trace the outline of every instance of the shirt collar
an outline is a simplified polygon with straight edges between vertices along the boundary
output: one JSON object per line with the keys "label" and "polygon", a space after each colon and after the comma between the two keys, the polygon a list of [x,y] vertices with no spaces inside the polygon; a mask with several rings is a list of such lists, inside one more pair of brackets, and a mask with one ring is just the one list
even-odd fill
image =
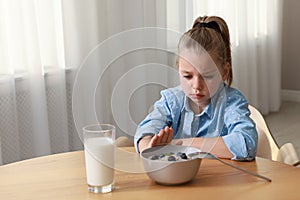
{"label": "shirt collar", "polygon": [[212,112],[211,103],[207,105],[203,111],[202,112],[202,113],[195,115],[193,111],[191,109],[189,103],[188,98],[189,97],[185,96],[184,101],[184,105],[182,110],[186,110],[184,111],[192,113],[196,116],[200,116],[206,113],[210,118],[212,114]]}

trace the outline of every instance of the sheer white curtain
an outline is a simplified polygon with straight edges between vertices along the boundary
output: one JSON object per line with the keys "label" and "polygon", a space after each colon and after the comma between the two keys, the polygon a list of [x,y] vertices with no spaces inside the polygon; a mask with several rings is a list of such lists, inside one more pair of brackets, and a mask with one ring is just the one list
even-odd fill
{"label": "sheer white curtain", "polygon": [[3,163],[7,163],[37,156],[66,151],[70,149],[69,140],[66,97],[65,62],[62,20],[62,9],[60,1],[38,1],[0,0],[0,7],[1,16],[0,21],[0,89],[0,112],[1,117],[0,121],[1,155]]}
{"label": "sheer white curtain", "polygon": [[[3,15],[0,19],[0,132],[0,162],[6,163],[37,156],[79,149],[83,147],[77,133],[84,124],[97,121],[117,124],[119,135],[126,134],[133,135],[136,125],[151,108],[152,103],[159,97],[159,89],[178,84],[176,74],[169,66],[174,64],[174,53],[178,40],[178,36],[190,28],[195,18],[200,15],[219,15],[227,21],[231,32],[233,52],[234,84],[249,98],[250,102],[265,113],[278,109],[280,104],[280,72],[281,0],[248,1],[244,0],[162,0],[124,0],[42,0],[0,0],[0,11]],[[74,89],[79,94],[73,101],[73,109],[75,101],[75,113],[72,113],[72,100],[73,83],[80,79],[84,83]],[[95,83],[96,92],[91,90],[84,80],[93,80],[99,74],[103,75]],[[85,95],[93,92],[94,101],[90,101]],[[81,119],[74,126],[73,116]],[[95,118],[90,116],[88,109],[92,109]],[[92,70],[84,75],[83,68]],[[108,58],[112,58],[106,65],[102,65]],[[157,48],[150,43],[159,44]],[[166,28],[170,31],[160,32]],[[153,30],[153,26],[161,28]],[[142,49],[140,44],[146,44]],[[79,72],[84,76],[78,77]],[[114,114],[111,110],[118,110]]]}

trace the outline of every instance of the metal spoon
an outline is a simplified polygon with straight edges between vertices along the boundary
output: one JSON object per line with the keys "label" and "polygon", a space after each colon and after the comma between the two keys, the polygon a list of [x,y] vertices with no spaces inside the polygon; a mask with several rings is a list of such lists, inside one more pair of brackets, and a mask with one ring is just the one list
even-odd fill
{"label": "metal spoon", "polygon": [[251,172],[247,170],[230,163],[226,162],[222,160],[210,153],[206,152],[194,152],[187,155],[191,158],[199,158],[203,159],[207,158],[211,159],[215,159],[226,165],[227,165],[241,171],[254,176],[265,180],[269,182],[273,181],[272,180],[266,177],[253,172]]}

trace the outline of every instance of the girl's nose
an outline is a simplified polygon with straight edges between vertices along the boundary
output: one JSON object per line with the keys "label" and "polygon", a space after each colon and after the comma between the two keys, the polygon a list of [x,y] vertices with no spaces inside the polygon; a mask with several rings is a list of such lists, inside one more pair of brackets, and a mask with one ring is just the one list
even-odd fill
{"label": "girl's nose", "polygon": [[202,90],[205,86],[205,82],[202,77],[198,77],[194,79],[193,78],[193,82],[192,86],[194,90]]}

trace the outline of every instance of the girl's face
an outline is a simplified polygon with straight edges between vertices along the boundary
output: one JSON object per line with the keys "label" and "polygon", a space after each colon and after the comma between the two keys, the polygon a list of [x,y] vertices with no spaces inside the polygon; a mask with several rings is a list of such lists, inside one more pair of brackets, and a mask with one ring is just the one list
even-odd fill
{"label": "girl's face", "polygon": [[221,70],[217,67],[218,63],[213,62],[214,57],[212,59],[208,53],[204,52],[199,55],[191,51],[186,50],[180,53],[180,56],[178,61],[179,69],[180,80],[182,88],[187,97],[191,100],[191,107],[194,112],[201,112],[210,102],[211,97],[215,94],[219,87],[222,82],[227,79],[227,73],[223,70]]}

